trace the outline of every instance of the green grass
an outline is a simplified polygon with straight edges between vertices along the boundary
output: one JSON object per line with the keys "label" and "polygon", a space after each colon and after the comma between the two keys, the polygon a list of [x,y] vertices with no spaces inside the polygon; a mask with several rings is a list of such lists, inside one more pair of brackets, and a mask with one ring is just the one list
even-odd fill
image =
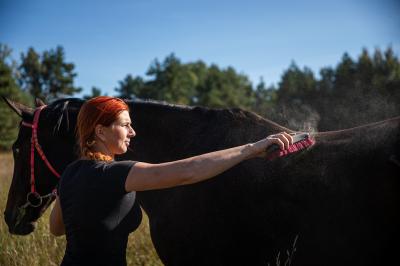
{"label": "green grass", "polygon": [[[48,220],[51,206],[37,223],[36,230],[28,236],[17,236],[9,234],[7,225],[5,224],[3,211],[5,210],[8,192],[11,182],[13,167],[13,159],[11,153],[0,153],[0,209],[1,213],[0,226],[0,265],[10,266],[17,265],[41,266],[44,265],[59,265],[63,257],[66,243],[65,236],[61,237],[54,237],[49,232]],[[129,237],[127,252],[127,261],[128,265],[162,265],[155,251],[150,239],[148,223],[148,217],[144,215],[141,226],[133,233]]]}

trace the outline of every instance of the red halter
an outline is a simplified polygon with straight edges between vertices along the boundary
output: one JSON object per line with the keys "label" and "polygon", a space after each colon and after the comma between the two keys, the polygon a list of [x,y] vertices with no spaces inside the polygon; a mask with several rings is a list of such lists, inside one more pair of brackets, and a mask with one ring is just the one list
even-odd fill
{"label": "red halter", "polygon": [[39,125],[38,125],[40,113],[46,106],[47,105],[43,105],[43,106],[38,107],[35,111],[34,115],[33,124],[32,124],[22,121],[22,125],[32,128],[31,145],[30,167],[31,179],[30,178],[31,189],[31,193],[34,194],[39,194],[36,192],[35,185],[34,164],[34,151],[36,147],[36,149],[41,158],[45,163],[49,170],[58,178],[60,178],[60,174],[55,170],[47,159],[38,141],[37,134],[37,132]]}

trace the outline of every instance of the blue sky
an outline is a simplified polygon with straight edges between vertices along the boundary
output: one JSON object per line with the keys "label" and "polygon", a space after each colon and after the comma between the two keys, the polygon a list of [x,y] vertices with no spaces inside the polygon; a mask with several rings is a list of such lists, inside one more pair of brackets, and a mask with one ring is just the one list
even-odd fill
{"label": "blue sky", "polygon": [[364,47],[371,51],[377,48],[385,50],[390,44],[398,56],[400,52],[400,0],[350,0],[260,1],[247,0],[237,1],[204,0],[200,1],[154,0],[65,1],[55,0],[0,0],[0,42],[9,45],[13,50],[13,59],[20,59],[20,52],[26,52],[30,45],[40,52],[62,45],[66,53],[66,62],[74,62],[78,75],[74,84],[83,88],[83,94],[88,94],[92,86],[96,86],[109,95],[115,95],[114,89],[127,74],[144,76],[151,62],[156,58],[161,61],[172,52],[185,63],[201,59],[208,64],[214,63],[223,68],[232,66],[239,72],[247,75],[255,85],[262,76],[267,85],[278,82],[283,71],[294,61],[301,67],[309,66],[316,74],[321,67],[335,66],[345,51],[355,59]]}

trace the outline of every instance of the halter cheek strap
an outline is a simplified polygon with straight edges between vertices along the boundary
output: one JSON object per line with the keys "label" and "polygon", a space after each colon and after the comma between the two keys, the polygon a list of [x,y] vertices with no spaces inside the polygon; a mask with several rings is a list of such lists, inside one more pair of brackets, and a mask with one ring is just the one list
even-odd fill
{"label": "halter cheek strap", "polygon": [[22,125],[28,127],[32,129],[31,143],[30,166],[30,179],[31,191],[27,194],[26,199],[26,203],[19,207],[18,210],[15,227],[19,225],[23,220],[25,216],[27,207],[31,207],[36,208],[41,206],[44,199],[47,200],[41,208],[40,211],[40,216],[44,211],[48,207],[52,200],[55,196],[57,191],[55,187],[50,193],[44,195],[40,195],[36,190],[35,186],[34,163],[35,148],[43,161],[44,161],[49,170],[59,179],[61,175],[55,170],[46,157],[38,141],[37,132],[39,125],[39,118],[41,111],[47,106],[45,105],[39,107],[35,110],[33,124],[22,121]]}
{"label": "halter cheek strap", "polygon": [[43,151],[38,141],[37,132],[39,125],[38,125],[40,113],[47,106],[45,105],[38,107],[34,114],[33,124],[22,121],[22,125],[25,126],[30,127],[32,128],[31,145],[30,164],[30,168],[31,178],[30,177],[31,193],[33,194],[37,194],[35,186],[34,163],[34,154],[35,148],[43,161],[44,161],[49,170],[58,178],[60,178],[60,174],[56,171],[48,160]]}

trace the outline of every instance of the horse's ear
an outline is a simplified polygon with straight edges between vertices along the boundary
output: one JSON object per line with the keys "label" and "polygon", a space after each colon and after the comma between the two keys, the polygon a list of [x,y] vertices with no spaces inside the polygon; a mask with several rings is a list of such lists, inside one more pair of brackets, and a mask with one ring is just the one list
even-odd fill
{"label": "horse's ear", "polygon": [[35,103],[36,107],[39,107],[45,105],[45,103],[39,98],[35,98]]}
{"label": "horse's ear", "polygon": [[2,95],[3,100],[8,104],[11,109],[13,109],[21,118],[23,115],[23,113],[31,114],[31,116],[34,112],[35,111],[31,108],[19,103],[13,101],[3,96]]}

